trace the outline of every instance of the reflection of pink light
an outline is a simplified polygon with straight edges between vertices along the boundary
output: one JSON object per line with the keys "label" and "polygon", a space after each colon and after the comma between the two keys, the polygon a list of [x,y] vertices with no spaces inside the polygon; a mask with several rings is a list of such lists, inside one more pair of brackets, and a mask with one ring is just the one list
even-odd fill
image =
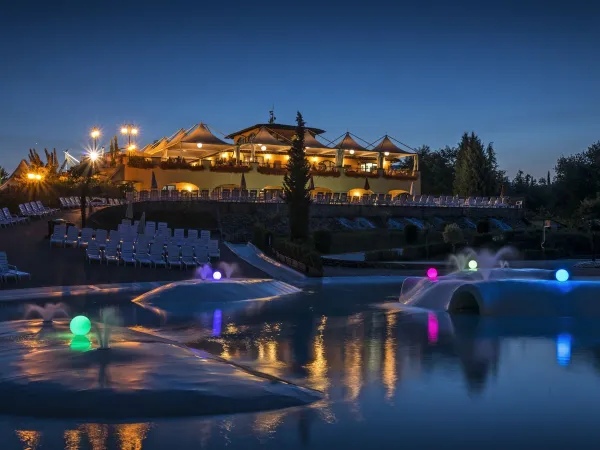
{"label": "reflection of pink light", "polygon": [[431,313],[428,313],[428,339],[429,343],[436,343],[438,340],[439,327],[438,320],[435,314]]}
{"label": "reflection of pink light", "polygon": [[427,277],[431,280],[433,280],[437,278],[438,274],[438,272],[436,268],[432,267],[427,270]]}

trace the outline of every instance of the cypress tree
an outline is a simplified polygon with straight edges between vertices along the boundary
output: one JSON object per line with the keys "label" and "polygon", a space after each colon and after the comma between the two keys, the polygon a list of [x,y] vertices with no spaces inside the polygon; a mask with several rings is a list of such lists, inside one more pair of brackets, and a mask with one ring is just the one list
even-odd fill
{"label": "cypress tree", "polygon": [[494,149],[490,143],[485,149],[480,138],[473,132],[470,135],[465,132],[458,146],[458,151],[456,161],[454,185],[454,193],[463,197],[486,195],[497,195],[499,174],[497,168],[497,164]]}
{"label": "cypress tree", "polygon": [[289,152],[289,158],[287,166],[287,172],[284,178],[283,188],[284,192],[284,199],[288,206],[289,215],[290,235],[292,240],[304,240],[308,237],[308,233],[310,202],[310,192],[308,188],[310,177],[310,165],[305,155],[304,139],[305,123],[299,111],[296,119],[297,125],[291,148]]}
{"label": "cypress tree", "polygon": [[548,170],[547,175],[547,185],[550,186],[551,184],[550,170],[549,172]]}

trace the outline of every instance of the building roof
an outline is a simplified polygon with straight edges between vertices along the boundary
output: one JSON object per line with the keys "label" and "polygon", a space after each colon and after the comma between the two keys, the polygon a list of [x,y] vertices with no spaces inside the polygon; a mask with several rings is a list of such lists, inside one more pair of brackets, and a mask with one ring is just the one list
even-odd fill
{"label": "building roof", "polygon": [[332,148],[322,143],[315,138],[315,137],[309,130],[305,130],[304,137],[304,144],[306,148],[317,149],[325,149],[332,150]]}
{"label": "building roof", "polygon": [[[224,137],[228,139],[232,139],[236,136],[252,130],[257,129],[267,128],[272,130],[276,132],[277,130],[294,131],[297,126],[293,125],[262,123],[264,124],[257,124],[232,133]],[[305,127],[306,129],[311,131],[314,135],[318,135],[324,133],[325,131],[321,129],[310,127]]]}
{"label": "building roof", "polygon": [[223,141],[216,137],[208,128],[205,124],[201,122],[190,132],[181,140],[184,143],[203,144],[218,145],[231,146],[232,144]]}
{"label": "building roof", "polygon": [[168,142],[169,146],[178,143],[186,134],[186,130],[182,128],[179,130],[170,137],[168,138]]}
{"label": "building roof", "polygon": [[371,150],[381,152],[387,152],[397,154],[412,155],[415,153],[409,150],[405,150],[399,147],[392,141],[388,135],[385,135],[381,141]]}
{"label": "building roof", "polygon": [[367,149],[359,144],[354,140],[348,131],[343,138],[339,143],[335,145],[335,148],[347,150],[363,151],[370,152],[374,151]]}
{"label": "building roof", "polygon": [[273,146],[290,146],[291,142],[289,143],[283,142],[276,138],[271,131],[269,131],[264,125],[259,131],[253,138],[252,143],[260,145]]}

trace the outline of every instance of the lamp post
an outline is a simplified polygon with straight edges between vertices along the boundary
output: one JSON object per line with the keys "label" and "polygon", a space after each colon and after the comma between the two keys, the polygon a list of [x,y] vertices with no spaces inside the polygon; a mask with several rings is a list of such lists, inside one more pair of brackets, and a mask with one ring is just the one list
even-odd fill
{"label": "lamp post", "polygon": [[[137,136],[139,131],[138,128],[131,124],[126,124],[128,125],[124,125],[121,129],[121,134],[126,135],[127,135],[128,139],[128,143],[127,148],[128,150],[132,150],[131,147],[132,147],[131,140],[131,136]],[[135,148],[135,144],[133,148],[134,150]]]}
{"label": "lamp post", "polygon": [[97,128],[93,128],[90,134],[91,138],[92,136],[93,144],[93,151],[96,151],[97,147],[97,140],[100,136],[101,134],[99,129]]}

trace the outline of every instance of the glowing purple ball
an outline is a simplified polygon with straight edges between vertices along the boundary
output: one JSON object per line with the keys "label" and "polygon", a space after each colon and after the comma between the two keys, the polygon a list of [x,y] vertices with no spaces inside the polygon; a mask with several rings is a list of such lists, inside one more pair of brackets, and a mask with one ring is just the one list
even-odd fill
{"label": "glowing purple ball", "polygon": [[438,274],[438,272],[436,268],[432,267],[427,270],[427,277],[431,280],[433,280],[437,278]]}
{"label": "glowing purple ball", "polygon": [[214,281],[215,280],[219,280],[223,277],[222,276],[221,272],[217,271],[214,271],[212,276],[213,276]]}

